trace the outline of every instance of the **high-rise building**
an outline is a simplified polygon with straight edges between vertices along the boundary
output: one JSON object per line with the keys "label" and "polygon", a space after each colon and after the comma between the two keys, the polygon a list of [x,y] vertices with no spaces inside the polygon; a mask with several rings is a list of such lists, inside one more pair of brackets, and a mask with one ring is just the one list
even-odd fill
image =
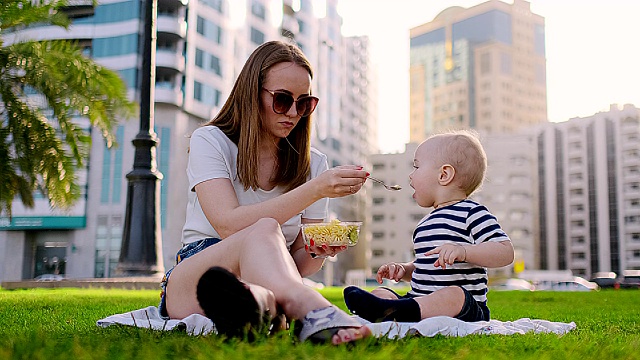
{"label": "high-rise building", "polygon": [[[179,248],[185,214],[187,183],[186,170],[189,135],[199,126],[213,117],[223,104],[245,60],[256,47],[269,40],[293,40],[306,54],[314,68],[313,93],[321,98],[313,120],[315,124],[312,145],[328,155],[330,165],[347,164],[366,165],[376,137],[368,136],[375,128],[375,113],[367,109],[374,99],[366,38],[343,38],[340,31],[342,21],[337,12],[337,0],[316,1],[310,0],[158,0],[154,129],[159,141],[156,151],[157,168],[162,174],[160,201],[163,261],[166,270],[175,263],[174,255]],[[125,175],[133,169],[134,149],[131,141],[139,131],[139,120],[121,120],[115,131],[118,146],[108,150],[100,134],[93,130],[89,165],[80,175],[86,190],[85,197],[68,213],[49,208],[47,199],[38,199],[35,209],[26,209],[14,201],[13,218],[0,217],[0,280],[20,280],[55,271],[63,273],[70,278],[113,277],[119,256],[124,222],[127,182]],[[17,38],[78,40],[87,55],[106,67],[117,70],[127,84],[130,98],[138,100],[141,57],[140,40],[143,19],[142,2],[135,0],[102,0],[97,6],[81,1],[71,7],[69,11],[82,10],[83,17],[75,18],[69,30],[40,26],[2,35],[7,42]],[[347,220],[361,220],[366,217],[367,201],[362,193],[330,203],[331,216]],[[328,266],[332,280],[340,280],[348,268],[361,265],[367,249],[363,246],[353,248]],[[347,52],[359,56],[347,59]]]}
{"label": "high-rise building", "polygon": [[432,21],[411,29],[410,34],[410,142],[420,142],[432,133],[451,129],[470,128],[485,133],[512,132],[517,129],[547,121],[545,42],[544,18],[531,12],[529,1],[515,0],[510,4],[497,0],[491,0],[469,8],[451,7],[439,13]]}
{"label": "high-rise building", "polygon": [[560,123],[549,123],[536,132],[538,171],[540,234],[536,249],[539,256],[539,269],[550,270],[571,270],[575,275],[590,276],[596,272],[615,272],[620,275],[623,270],[640,269],[640,110],[632,105],[625,105],[621,108],[613,104],[609,111],[582,118],[576,118]]}

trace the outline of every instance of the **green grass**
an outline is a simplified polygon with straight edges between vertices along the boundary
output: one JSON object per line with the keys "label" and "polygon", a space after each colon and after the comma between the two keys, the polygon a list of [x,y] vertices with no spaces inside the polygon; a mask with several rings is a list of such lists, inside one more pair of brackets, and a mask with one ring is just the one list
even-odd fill
{"label": "green grass", "polygon": [[[215,336],[190,336],[180,332],[164,332],[121,326],[102,328],[96,327],[96,321],[107,316],[157,304],[158,291],[127,290],[34,289],[12,291],[0,290],[0,359],[233,359],[356,359],[360,360],[379,359],[534,359],[538,360],[551,359],[640,359],[640,291],[605,291],[584,293],[520,292],[490,292],[489,301],[493,318],[505,321],[524,317],[576,323],[578,328],[563,336],[545,334],[470,336],[459,338],[436,337],[432,338],[378,339],[367,339],[354,345],[337,347],[294,342],[286,332],[272,337],[259,338],[256,342],[225,341]],[[321,291],[327,298],[344,309],[340,288],[329,288]]]}

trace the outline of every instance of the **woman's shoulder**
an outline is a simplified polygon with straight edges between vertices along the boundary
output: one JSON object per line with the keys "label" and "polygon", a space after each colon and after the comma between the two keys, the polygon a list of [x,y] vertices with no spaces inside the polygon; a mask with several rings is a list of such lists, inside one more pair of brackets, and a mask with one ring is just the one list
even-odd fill
{"label": "woman's shoulder", "polygon": [[227,137],[226,136],[217,126],[211,125],[205,125],[196,129],[192,134],[192,136],[215,137],[217,138],[221,136]]}
{"label": "woman's shoulder", "polygon": [[311,147],[310,149],[311,159],[312,163],[315,160],[319,160],[326,159],[327,157],[327,156],[316,148],[315,147]]}

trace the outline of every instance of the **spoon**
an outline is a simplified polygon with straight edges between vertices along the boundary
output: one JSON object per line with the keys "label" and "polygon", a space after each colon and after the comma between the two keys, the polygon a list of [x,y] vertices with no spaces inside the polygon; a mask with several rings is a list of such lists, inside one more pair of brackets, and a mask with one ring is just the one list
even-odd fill
{"label": "spoon", "polygon": [[403,189],[398,185],[394,185],[390,186],[384,183],[383,181],[373,177],[369,176],[368,175],[368,179],[369,179],[382,185],[388,190],[399,190]]}

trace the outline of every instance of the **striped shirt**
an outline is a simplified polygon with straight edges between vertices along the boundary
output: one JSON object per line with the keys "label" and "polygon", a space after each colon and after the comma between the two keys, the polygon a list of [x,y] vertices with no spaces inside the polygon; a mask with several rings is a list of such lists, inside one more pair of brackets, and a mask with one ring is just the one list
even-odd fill
{"label": "striped shirt", "polygon": [[416,268],[412,275],[410,294],[416,296],[426,295],[448,286],[461,286],[471,293],[476,301],[486,302],[487,286],[488,278],[486,268],[464,262],[456,262],[445,269],[433,265],[439,255],[424,256],[425,253],[437,247],[445,244],[474,245],[489,241],[497,242],[510,240],[498,223],[496,217],[490,213],[486,207],[468,199],[442,208],[436,209],[420,221],[415,230],[413,236],[414,248],[416,256],[414,263]]}

